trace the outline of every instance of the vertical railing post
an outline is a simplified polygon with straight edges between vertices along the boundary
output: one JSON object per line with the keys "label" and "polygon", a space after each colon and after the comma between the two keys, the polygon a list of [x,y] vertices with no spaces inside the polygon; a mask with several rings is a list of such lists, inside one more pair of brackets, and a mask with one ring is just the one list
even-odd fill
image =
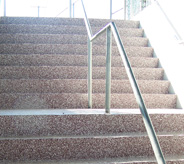
{"label": "vertical railing post", "polygon": [[38,17],[40,17],[40,6],[38,6]]}
{"label": "vertical railing post", "polygon": [[69,0],[69,16],[71,19],[72,15],[72,0]]}
{"label": "vertical railing post", "polygon": [[88,108],[92,108],[92,43],[88,37]]}
{"label": "vertical railing post", "polygon": [[141,10],[145,9],[144,8],[144,0],[141,0]]}
{"label": "vertical railing post", "polygon": [[126,0],[124,0],[124,20],[126,20]]}
{"label": "vertical railing post", "polygon": [[75,1],[72,6],[73,8],[73,19],[75,15]]}
{"label": "vertical railing post", "polygon": [[131,5],[130,0],[127,0],[127,4],[126,2],[127,6],[127,14],[128,20],[130,20],[131,14]]}
{"label": "vertical railing post", "polygon": [[107,34],[107,40],[106,45],[107,43],[106,47],[107,45],[106,60],[106,89],[105,104],[106,113],[110,113],[111,101],[111,52],[112,36],[111,27],[108,27],[106,31],[107,32],[106,36]]}
{"label": "vertical railing post", "polygon": [[112,0],[110,0],[110,19],[112,19]]}
{"label": "vertical railing post", "polygon": [[4,0],[4,15],[6,18],[6,0]]}

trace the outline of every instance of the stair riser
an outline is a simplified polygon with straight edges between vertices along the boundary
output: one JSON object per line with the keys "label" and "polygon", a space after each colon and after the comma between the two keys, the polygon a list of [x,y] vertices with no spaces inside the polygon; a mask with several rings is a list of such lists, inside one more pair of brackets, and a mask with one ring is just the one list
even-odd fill
{"label": "stair riser", "polygon": [[[87,56],[85,55],[38,55],[34,54],[36,55],[0,55],[0,66],[87,66]],[[151,68],[157,68],[159,59],[155,58],[144,58],[130,57],[129,60],[131,64],[132,67]],[[93,66],[101,67],[105,67],[106,63],[106,57],[104,56],[93,56],[92,60]],[[120,67],[124,65],[120,56],[112,56],[112,60],[111,63],[112,67]]]}
{"label": "stair riser", "polygon": [[[154,155],[148,137],[108,137],[100,138],[102,137],[97,137],[93,138],[81,138],[49,139],[24,139],[26,140],[16,139],[8,140],[8,139],[0,141],[0,145],[3,156],[0,156],[0,160],[15,160],[13,161],[22,160],[46,160],[83,159],[92,159],[109,158],[124,157],[128,157],[135,156],[133,157],[145,156],[149,157]],[[159,140],[164,153],[168,155],[176,155],[183,154],[184,144],[184,139],[182,136],[178,137],[164,136],[165,137],[159,137]]]}
{"label": "stair riser", "polygon": [[[69,44],[64,45],[60,44],[42,44],[38,45],[32,44],[22,44],[24,45],[19,44],[17,45],[13,44],[9,44],[7,45],[1,44],[0,47],[0,54],[75,54],[86,55],[87,53],[87,49],[86,45],[81,45],[73,44],[75,45]],[[136,47],[125,47],[126,52],[128,56],[133,57],[133,56],[136,57],[140,56],[143,57],[152,57],[153,53],[153,49],[148,47],[142,48]],[[93,54],[96,55],[106,55],[106,47],[104,46],[93,45]],[[119,52],[116,46],[113,46],[112,49],[112,53],[113,55],[117,55],[120,53]]]}
{"label": "stair riser", "polygon": [[[87,135],[91,136],[95,135],[99,136],[100,135],[120,135],[130,133],[144,133],[146,132],[142,117],[140,114],[111,115],[97,115],[99,114],[93,115],[66,115],[61,115],[33,115],[27,116],[29,115],[25,115],[11,116],[13,115],[5,116],[0,116],[0,130],[1,128],[0,135],[2,137],[29,137],[36,136],[34,137],[45,136],[74,136]],[[151,119],[156,132],[159,133],[170,133],[174,134],[184,132],[184,128],[183,126],[184,122],[184,118],[182,114],[178,115],[166,114],[150,114]]]}
{"label": "stair riser", "polygon": [[[78,80],[74,79],[76,80],[0,80],[0,93],[87,93],[87,80]],[[138,81],[139,86],[141,91],[141,93],[164,94],[168,94],[169,82],[161,81]],[[111,93],[133,93],[132,89],[128,80],[119,81],[121,80],[112,80],[111,85]],[[93,80],[93,93],[105,93],[105,80]]]}
{"label": "stair riser", "polygon": [[[48,94],[50,93],[40,94],[30,94],[26,93],[28,94],[0,94],[0,96],[1,100],[2,100],[0,109],[56,109],[54,108],[61,109],[84,109],[88,108],[88,105],[87,94],[69,94],[65,93],[61,94],[57,93]],[[144,94],[143,97],[147,107],[152,109],[155,108],[176,108],[176,101],[177,99],[176,95],[171,95],[157,94],[153,95],[149,94]],[[123,109],[124,108],[138,108],[135,98],[133,94],[112,94],[111,97],[111,108]],[[102,109],[106,108],[105,107],[105,95],[103,94],[93,94],[93,108]]]}
{"label": "stair riser", "polygon": [[[0,78],[3,79],[54,79],[87,79],[87,67],[54,67],[44,66],[42,67],[1,67],[0,72]],[[164,73],[163,69],[155,68],[156,69],[150,68],[146,68],[148,69],[142,68],[133,68],[135,76],[138,80],[162,80],[163,78]],[[121,67],[112,67],[111,72],[112,70],[112,79],[128,79],[125,69]],[[96,79],[105,79],[105,71],[106,73],[105,67],[93,67],[93,78]]]}
{"label": "stair riser", "polygon": [[[11,35],[7,34],[8,35],[0,35],[0,44],[19,44],[23,43],[42,44],[87,44],[87,36],[85,35],[29,35],[27,34],[23,35],[19,34],[15,35]],[[148,44],[148,39],[144,38],[130,37],[128,38],[122,38],[122,40],[125,46],[135,46],[146,47]],[[92,43],[100,45],[105,45],[106,43],[106,37],[101,37],[99,38]],[[117,45],[116,44],[113,38],[113,45]]]}
{"label": "stair riser", "polygon": [[[0,24],[0,34],[15,34],[19,33],[24,34],[76,34],[85,35],[87,34],[86,29],[86,27],[82,26],[68,26],[60,25],[62,26],[44,25],[14,25],[16,24],[10,25],[6,25]],[[121,36],[128,37],[142,37],[143,35],[143,30],[141,29],[132,28],[128,29],[124,28],[119,28],[119,33]],[[98,27],[92,27],[92,29],[93,33],[94,33],[98,32],[100,28]]]}
{"label": "stair riser", "polygon": [[[41,25],[69,25],[84,26],[84,20],[82,19],[63,18],[38,18],[34,17],[30,18],[26,17],[22,18],[14,17],[2,17],[0,21],[1,24],[18,24]],[[114,21],[118,27],[127,28],[138,28],[140,23],[137,21],[130,21],[118,20],[114,20]],[[91,26],[100,26],[101,28],[111,21],[110,19],[89,19]]]}

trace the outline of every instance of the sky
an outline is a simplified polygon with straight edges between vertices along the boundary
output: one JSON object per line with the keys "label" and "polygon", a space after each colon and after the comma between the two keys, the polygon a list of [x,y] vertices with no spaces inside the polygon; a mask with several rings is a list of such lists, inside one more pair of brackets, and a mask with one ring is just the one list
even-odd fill
{"label": "sky", "polygon": [[[31,16],[35,17],[38,16],[38,10],[37,6],[41,6],[40,11],[40,17],[55,17],[63,10],[69,6],[69,0],[6,0],[7,12],[7,16]],[[86,9],[89,18],[109,18],[110,16],[110,0],[84,0],[84,2]],[[123,7],[123,0],[113,0],[113,12]],[[75,4],[75,17],[82,17],[82,10],[80,2],[79,2]],[[58,16],[62,17],[68,17],[69,15],[69,10],[67,10],[60,15]],[[122,11],[115,15],[114,14],[114,18],[123,18],[123,11]],[[1,15],[3,14],[2,10],[3,4],[3,0],[1,0]],[[75,2],[75,0],[72,1]]]}

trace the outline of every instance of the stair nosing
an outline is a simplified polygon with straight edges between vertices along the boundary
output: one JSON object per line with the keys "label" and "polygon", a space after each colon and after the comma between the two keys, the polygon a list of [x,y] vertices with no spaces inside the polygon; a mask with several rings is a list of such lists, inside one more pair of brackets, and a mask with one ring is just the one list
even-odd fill
{"label": "stair nosing", "polygon": [[[15,136],[9,137],[1,137],[0,135],[0,141],[5,140],[21,140],[19,139],[27,140],[31,140],[48,139],[94,139],[111,138],[133,138],[144,137],[148,137],[148,136],[147,132],[133,132],[131,133],[124,133],[114,134],[110,134],[88,135],[66,135],[68,136],[57,135],[39,136],[19,136],[13,137]],[[157,132],[157,136],[160,137],[166,137],[164,136],[172,137],[170,136],[179,137],[184,137],[184,132],[166,132]]]}

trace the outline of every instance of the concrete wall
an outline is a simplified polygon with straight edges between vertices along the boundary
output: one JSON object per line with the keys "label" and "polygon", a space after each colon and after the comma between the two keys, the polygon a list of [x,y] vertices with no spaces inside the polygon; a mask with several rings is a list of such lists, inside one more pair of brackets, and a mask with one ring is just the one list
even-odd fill
{"label": "concrete wall", "polygon": [[[160,59],[160,67],[163,67],[165,71],[165,75],[164,79],[167,80],[167,79],[171,82],[170,93],[176,93],[180,102],[180,103],[177,104],[178,108],[184,107],[184,45],[178,43],[182,41],[177,40],[176,34],[169,23],[157,4],[157,3],[154,2],[153,4],[145,9],[133,19],[137,20],[141,20],[140,21],[142,28],[144,28],[145,32],[145,36],[149,38],[150,44],[154,49],[155,53],[153,54]],[[176,27],[178,30],[179,28],[178,32],[182,30],[181,29],[180,25],[176,23],[172,23],[177,26]],[[183,20],[182,15],[180,17],[179,13],[177,18],[181,21]],[[184,33],[181,36],[183,37]]]}

